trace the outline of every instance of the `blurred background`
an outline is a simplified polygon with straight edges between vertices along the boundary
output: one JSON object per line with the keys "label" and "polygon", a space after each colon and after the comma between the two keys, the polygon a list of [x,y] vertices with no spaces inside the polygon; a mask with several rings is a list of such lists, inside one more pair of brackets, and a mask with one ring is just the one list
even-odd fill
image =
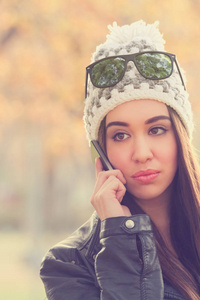
{"label": "blurred background", "polygon": [[177,55],[180,65],[186,71],[188,82],[187,86],[195,115],[196,130],[194,140],[196,148],[200,149],[199,127],[200,105],[199,99],[200,95],[200,0],[170,0],[166,1],[154,0],[50,0],[46,1],[36,0],[1,0],[0,5],[0,200],[0,267],[0,299],[17,300],[44,300],[45,295],[42,283],[39,278],[39,270],[41,259],[51,246],[68,236],[71,232],[88,219],[93,210],[89,202],[95,178],[95,174],[91,159],[82,119],[83,113],[85,73],[85,68],[90,62],[91,55],[98,44],[103,43],[108,32],[107,25],[116,21],[120,26],[142,19],[149,23],[159,20],[161,30],[167,43],[166,50]]}

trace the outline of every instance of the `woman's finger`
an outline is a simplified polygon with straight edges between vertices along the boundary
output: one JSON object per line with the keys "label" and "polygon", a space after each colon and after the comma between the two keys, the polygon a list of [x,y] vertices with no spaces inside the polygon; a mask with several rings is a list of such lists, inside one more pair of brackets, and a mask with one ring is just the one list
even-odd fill
{"label": "woman's finger", "polygon": [[125,185],[126,181],[121,171],[120,170],[116,170],[102,171],[102,165],[100,159],[96,159],[96,167],[97,179],[95,187],[91,199],[91,203],[94,207],[101,220],[106,218],[125,215],[121,205],[122,200],[126,191]]}

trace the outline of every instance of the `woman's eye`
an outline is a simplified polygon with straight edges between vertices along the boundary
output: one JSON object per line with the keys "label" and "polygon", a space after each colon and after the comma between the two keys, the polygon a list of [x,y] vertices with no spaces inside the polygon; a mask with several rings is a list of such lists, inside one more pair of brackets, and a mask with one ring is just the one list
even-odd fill
{"label": "woman's eye", "polygon": [[166,132],[167,130],[165,128],[161,127],[155,127],[153,128],[149,131],[150,135],[160,135]]}
{"label": "woman's eye", "polygon": [[114,135],[113,139],[116,141],[122,141],[126,139],[127,137],[128,139],[128,134],[124,133],[118,133]]}

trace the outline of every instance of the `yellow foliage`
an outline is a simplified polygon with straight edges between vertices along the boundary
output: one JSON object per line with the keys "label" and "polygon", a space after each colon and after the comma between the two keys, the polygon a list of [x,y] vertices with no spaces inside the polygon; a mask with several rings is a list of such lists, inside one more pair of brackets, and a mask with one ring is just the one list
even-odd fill
{"label": "yellow foliage", "polygon": [[[188,89],[191,95],[192,104],[196,112],[200,111],[199,99],[200,89],[199,85],[200,71],[200,54],[198,50],[200,45],[199,30],[199,18],[200,6],[198,1],[182,0],[155,1],[151,0],[104,0],[100,1],[94,0],[51,0],[47,2],[38,0],[21,1],[13,0],[0,3],[0,17],[1,21],[0,38],[0,120],[1,131],[7,126],[23,126],[27,128],[34,126],[43,139],[46,155],[69,155],[75,148],[77,152],[84,153],[87,146],[82,119],[84,97],[85,67],[90,63],[91,53],[95,51],[96,45],[103,42],[108,31],[106,26],[116,20],[121,25],[143,19],[148,22],[160,21],[160,28],[167,43],[167,50],[176,54],[181,65],[187,71],[188,83]],[[18,134],[28,134],[28,129]]]}

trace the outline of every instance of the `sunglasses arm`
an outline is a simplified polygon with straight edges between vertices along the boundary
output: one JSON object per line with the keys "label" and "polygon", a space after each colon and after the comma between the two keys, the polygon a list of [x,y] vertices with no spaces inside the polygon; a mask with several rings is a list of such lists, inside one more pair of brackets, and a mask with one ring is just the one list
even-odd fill
{"label": "sunglasses arm", "polygon": [[88,76],[88,71],[86,68],[86,75],[85,88],[85,100],[87,97],[87,90]]}
{"label": "sunglasses arm", "polygon": [[175,58],[175,63],[179,74],[183,85],[185,90],[186,90],[186,88],[181,72],[177,61]]}

